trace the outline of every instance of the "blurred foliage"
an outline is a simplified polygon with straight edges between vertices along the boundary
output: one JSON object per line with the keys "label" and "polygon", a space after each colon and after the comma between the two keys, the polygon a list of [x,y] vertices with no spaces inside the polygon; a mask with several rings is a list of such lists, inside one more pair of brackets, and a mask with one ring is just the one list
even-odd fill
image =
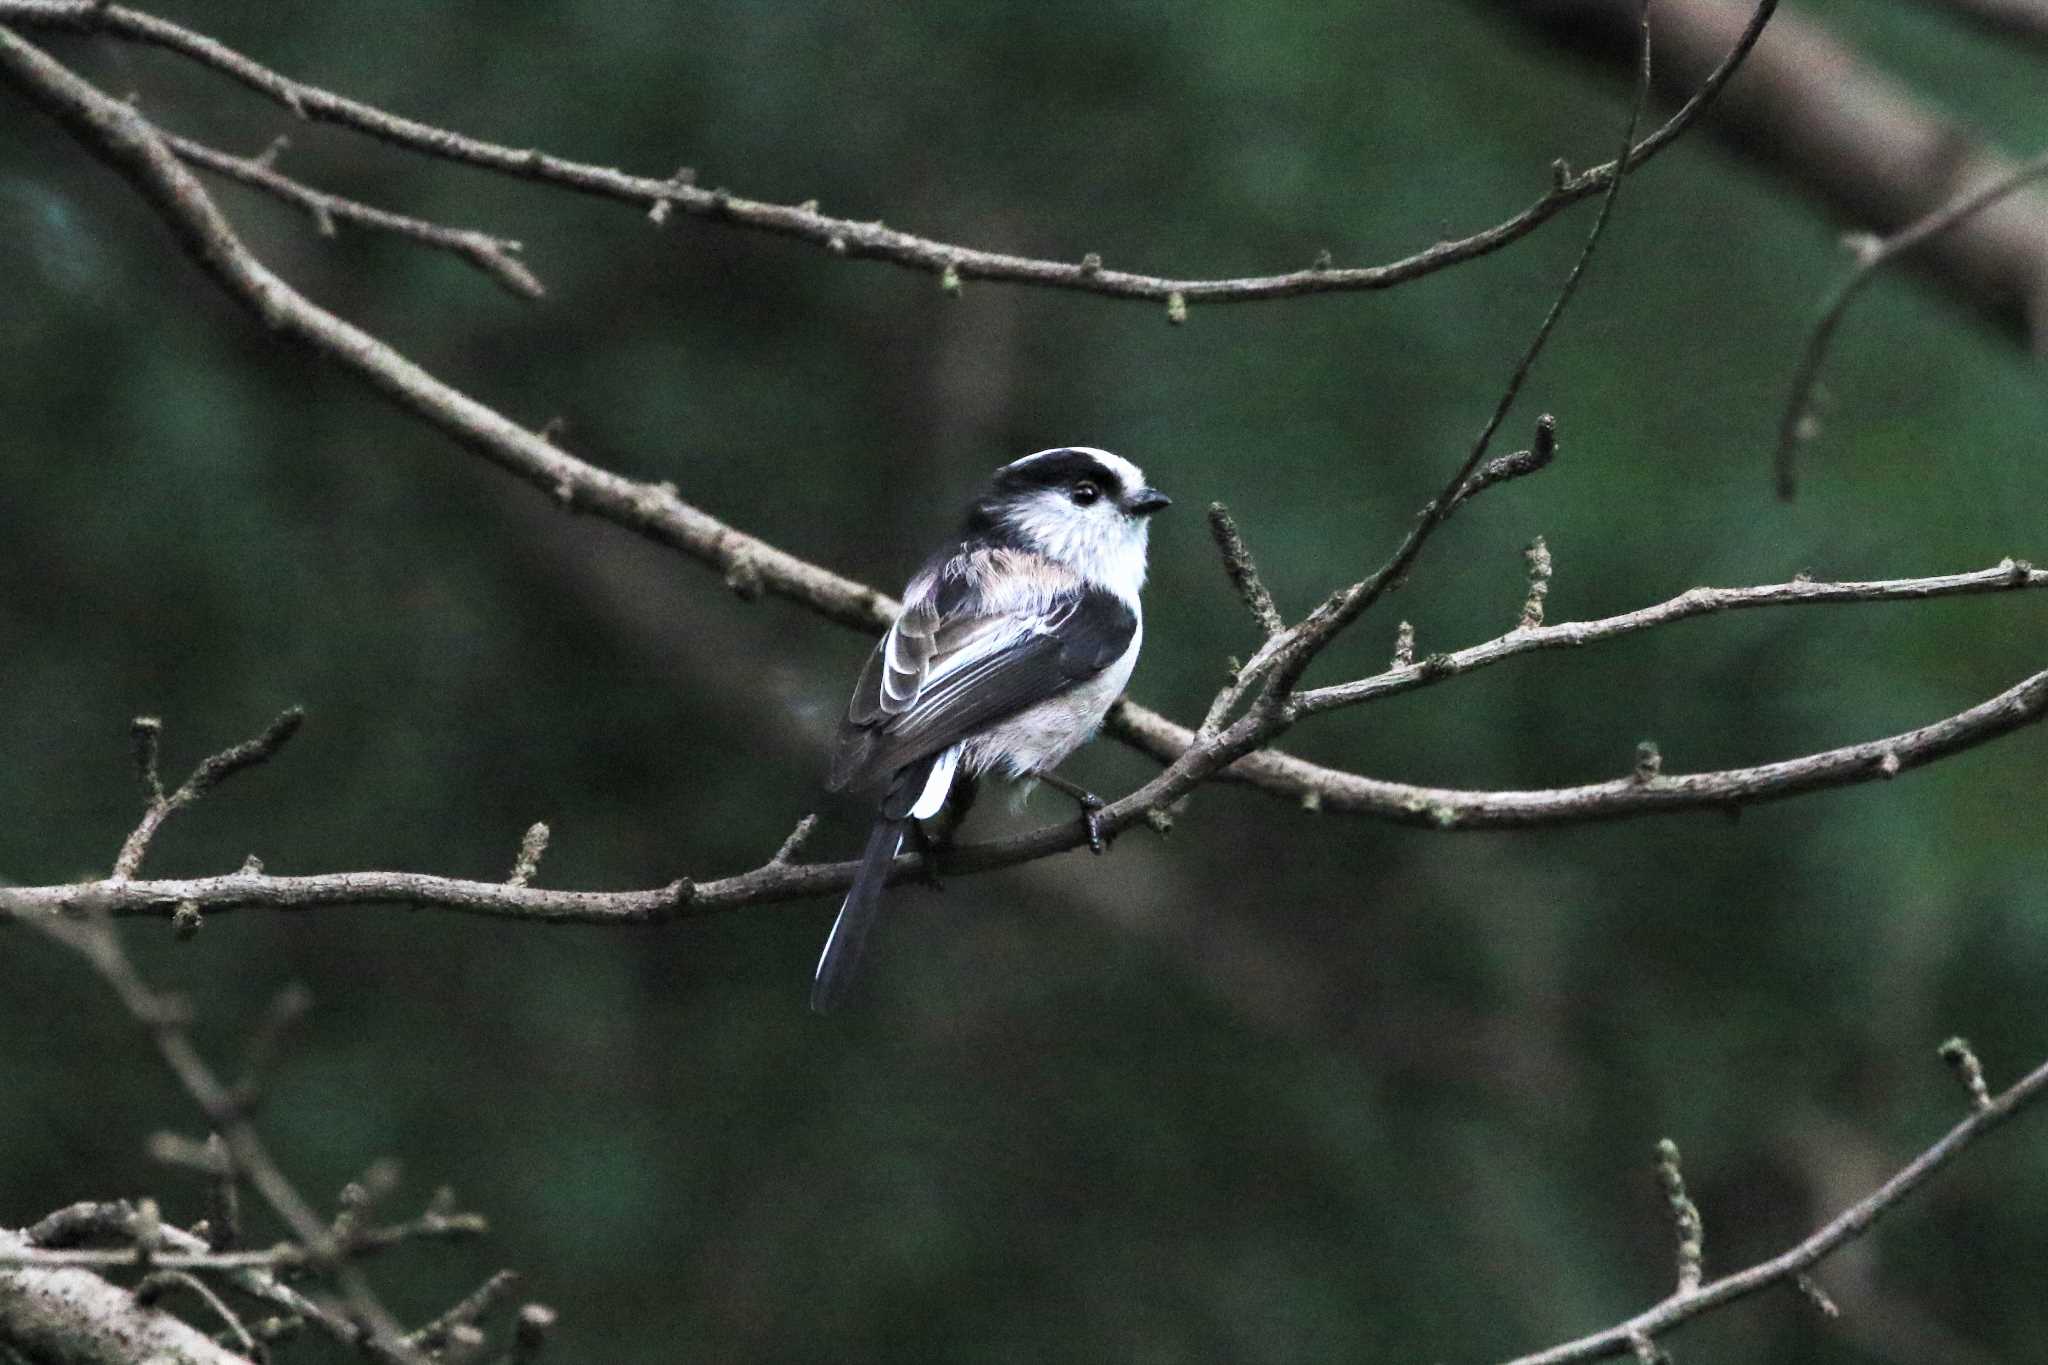
{"label": "blurred foliage", "polygon": [[[301,979],[318,999],[262,1117],[285,1164],[322,1198],[383,1153],[403,1157],[415,1199],[446,1179],[496,1224],[487,1245],[410,1253],[382,1278],[407,1314],[432,1312],[503,1263],[562,1311],[564,1360],[1490,1358],[1605,1325],[1668,1288],[1669,1234],[1648,1164],[1658,1135],[1683,1145],[1714,1274],[1773,1251],[1867,1188],[1963,1112],[1934,1045],[1967,1033],[1999,1082],[2048,1054],[2041,735],[2028,732],[1898,781],[1748,811],[1520,835],[1424,832],[1301,813],[1245,791],[1203,790],[1172,836],[893,898],[857,1009],[808,1017],[805,981],[833,907],[822,901],[645,931],[533,928],[385,908],[219,917],[190,945],[141,922],[127,931],[149,973],[192,994],[222,1065],[274,990]],[[706,572],[604,525],[567,517],[235,312],[125,187],[12,98],[0,105],[0,471],[0,875],[38,884],[104,870],[140,808],[126,760],[126,718],[161,713],[174,764],[246,736],[292,701],[311,718],[287,754],[171,822],[149,870],[406,868],[502,877],[532,819],[555,827],[543,883],[623,888],[755,865],[813,802],[824,737],[867,644],[783,604],[736,602]],[[238,188],[219,193],[256,248],[308,292],[524,422],[565,417],[571,447],[845,572],[893,589],[988,468],[1031,448],[1086,441],[1129,453],[1181,501],[1160,526],[1136,697],[1192,719],[1250,636],[1199,522],[1206,501],[1230,503],[1290,611],[1379,559],[1469,440],[1578,246],[1587,207],[1504,253],[1386,294],[1204,309],[1173,329],[1155,307],[972,283],[952,301],[929,278],[682,220],[659,233],[629,210],[412,158],[335,130],[291,124],[286,169],[338,193],[522,237],[551,298],[523,306],[449,258],[355,231],[334,240]],[[1199,275],[1385,259],[1501,218],[1541,190],[1551,158],[1600,159],[1622,117],[1623,78],[1550,52],[1485,5],[495,3],[189,4],[174,15],[293,74],[468,132],[830,209],[992,248]],[[1641,606],[1696,584],[1919,574],[2042,558],[2048,400],[2037,364],[1908,276],[1870,291],[1829,370],[1833,407],[1797,505],[1772,501],[1765,458],[1792,355],[1841,257],[1834,224],[1709,137],[1694,135],[1627,187],[1601,257],[1509,428],[1559,414],[1560,464],[1474,506],[1317,677],[1376,667],[1402,614],[1431,651],[1510,626],[1530,536],[1554,549],[1553,621]],[[1621,773],[1649,735],[1673,772],[1799,754],[1932,721],[2041,667],[2042,603],[1999,598],[1732,616],[1500,669],[1305,727],[1293,748],[1377,775],[1468,786],[1565,784]],[[1682,1355],[1765,1362],[2021,1359],[2047,1334],[2048,1140],[2039,1117],[1971,1157],[1823,1275],[1849,1313],[1835,1324],[1781,1293],[1686,1330]],[[98,983],[48,943],[0,932],[0,1222],[23,1224],[66,1199],[154,1192],[190,1220],[203,1195],[141,1156],[144,1135],[194,1116]],[[1841,0],[1800,6],[2011,152],[2048,139],[2039,65],[1911,6]],[[289,125],[281,111],[161,53],[63,37],[56,52],[175,128],[254,150]],[[1104,791],[1142,780],[1143,761],[1098,745],[1074,769]],[[1064,814],[1043,796],[1022,815],[985,803],[985,832]]]}

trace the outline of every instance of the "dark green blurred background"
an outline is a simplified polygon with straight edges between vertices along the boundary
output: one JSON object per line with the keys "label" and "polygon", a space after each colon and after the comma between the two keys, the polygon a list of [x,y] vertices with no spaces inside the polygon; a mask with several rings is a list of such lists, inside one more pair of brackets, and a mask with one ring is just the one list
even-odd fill
{"label": "dark green blurred background", "polygon": [[[893,897],[856,1008],[823,1020],[803,1008],[826,900],[643,931],[539,928],[382,908],[220,917],[191,945],[146,922],[125,931],[153,979],[190,991],[221,1064],[280,985],[304,980],[318,1001],[262,1118],[286,1167],[323,1201],[380,1154],[403,1158],[410,1203],[446,1180],[496,1225],[485,1244],[407,1251],[378,1272],[394,1306],[417,1319],[507,1264],[561,1313],[564,1360],[1491,1359],[1606,1325],[1669,1288],[1671,1235],[1648,1166],[1657,1136],[1679,1141],[1706,1218],[1710,1274],[1774,1252],[1875,1183],[1963,1112],[1934,1045],[1966,1033],[1999,1083],[2048,1055],[2041,734],[2030,731],[1900,780],[1747,811],[1529,834],[1431,833],[1303,813],[1244,790],[1202,790],[1172,835]],[[199,275],[136,196],[12,95],[0,107],[0,875],[33,884],[103,873],[138,812],[126,720],[161,713],[178,769],[302,702],[311,719],[284,757],[175,820],[150,856],[154,873],[389,867],[501,878],[528,822],[551,822],[545,884],[629,888],[756,865],[811,805],[825,736],[868,643],[785,604],[738,602],[702,569],[540,498],[267,335]],[[1590,204],[1509,251],[1387,294],[1203,309],[1174,329],[1154,306],[972,283],[952,301],[926,276],[511,183],[312,126],[165,55],[53,34],[51,50],[173,127],[248,151],[289,130],[285,168],[331,190],[520,237],[552,296],[524,306],[451,259],[354,231],[333,242],[237,188],[220,197],[254,245],[295,284],[520,421],[568,420],[567,445],[850,575],[894,589],[987,469],[1029,449],[1085,441],[1131,455],[1180,502],[1156,527],[1147,650],[1132,695],[1191,724],[1252,631],[1220,575],[1199,509],[1227,500],[1291,613],[1379,559],[1467,444],[1580,243]],[[1492,5],[490,3],[186,4],[171,14],[305,79],[501,141],[795,201],[990,248],[1194,275],[1380,261],[1501,218],[1541,190],[1550,158],[1603,159],[1627,100],[1622,74],[1548,48]],[[1439,539],[1409,587],[1330,655],[1322,681],[1379,667],[1402,615],[1430,651],[1510,627],[1533,534],[1556,554],[1553,621],[1625,611],[1700,584],[1925,574],[2042,557],[2048,394],[2036,363],[1921,281],[1883,281],[1854,314],[1830,373],[1835,405],[1797,505],[1772,500],[1765,457],[1793,355],[1842,258],[1833,223],[1725,145],[1694,135],[1628,185],[1603,252],[1507,433],[1556,411],[1564,448],[1555,470],[1484,499]],[[1724,617],[1500,669],[1303,728],[1291,749],[1380,776],[1468,787],[1560,785],[1617,775],[1652,736],[1673,772],[1779,758],[1926,724],[2041,668],[2041,603],[2004,597]],[[1820,1276],[1847,1310],[1834,1324],[1782,1291],[1685,1331],[1681,1360],[2019,1361],[2047,1335],[2048,1115],[1994,1138]],[[146,1134],[196,1117],[98,981],[38,936],[0,932],[0,1224],[22,1225],[65,1200],[154,1192],[189,1222],[203,1192],[141,1156]],[[1797,5],[2011,152],[2048,141],[2042,64],[1889,0]],[[1098,744],[1071,771],[1119,793],[1150,765]],[[1049,795],[1019,814],[985,801],[983,833],[1066,815]]]}

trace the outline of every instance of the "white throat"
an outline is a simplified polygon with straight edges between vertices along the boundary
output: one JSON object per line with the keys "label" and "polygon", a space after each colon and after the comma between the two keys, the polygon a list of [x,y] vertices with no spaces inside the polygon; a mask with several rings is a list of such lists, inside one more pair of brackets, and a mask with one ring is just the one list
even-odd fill
{"label": "white throat", "polygon": [[1061,492],[1050,490],[1006,508],[1004,515],[1028,547],[1071,570],[1085,582],[1113,593],[1136,613],[1147,570],[1148,522],[1132,518],[1107,505],[1079,509]]}

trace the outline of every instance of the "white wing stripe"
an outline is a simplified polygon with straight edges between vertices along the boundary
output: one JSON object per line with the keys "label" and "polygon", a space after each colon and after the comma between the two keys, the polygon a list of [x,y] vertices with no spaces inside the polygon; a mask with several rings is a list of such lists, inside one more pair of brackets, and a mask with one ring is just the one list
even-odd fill
{"label": "white wing stripe", "polygon": [[950,788],[961,753],[961,746],[955,745],[942,753],[935,762],[923,791],[908,813],[911,818],[930,819],[942,809]]}

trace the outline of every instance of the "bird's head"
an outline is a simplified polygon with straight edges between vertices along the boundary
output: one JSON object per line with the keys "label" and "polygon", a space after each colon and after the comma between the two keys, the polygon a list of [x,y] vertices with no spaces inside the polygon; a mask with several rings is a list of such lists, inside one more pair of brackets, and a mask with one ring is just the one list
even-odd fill
{"label": "bird's head", "polygon": [[1059,447],[1031,454],[1001,467],[970,513],[969,527],[1040,554],[1127,598],[1134,598],[1143,581],[1150,516],[1170,505],[1170,498],[1146,483],[1142,471],[1129,461],[1102,449],[1087,447]]}

